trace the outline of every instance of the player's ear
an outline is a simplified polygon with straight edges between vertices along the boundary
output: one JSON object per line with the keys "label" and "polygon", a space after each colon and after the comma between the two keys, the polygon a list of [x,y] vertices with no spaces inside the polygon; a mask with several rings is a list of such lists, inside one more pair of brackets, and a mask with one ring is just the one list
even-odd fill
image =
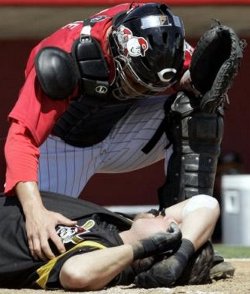
{"label": "player's ear", "polygon": [[68,98],[72,94],[78,83],[79,79],[79,73],[76,65],[71,55],[65,51],[59,48],[53,47],[45,47],[40,50],[37,55],[35,61],[35,67],[38,80],[43,91],[46,95],[52,99],[58,100],[62,100]]}

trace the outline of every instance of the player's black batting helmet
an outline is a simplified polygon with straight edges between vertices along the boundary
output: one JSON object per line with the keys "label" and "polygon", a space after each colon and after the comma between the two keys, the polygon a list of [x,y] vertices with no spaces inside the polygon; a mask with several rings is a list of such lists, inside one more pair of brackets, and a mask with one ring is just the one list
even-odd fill
{"label": "player's black batting helmet", "polygon": [[[144,89],[144,93],[148,94],[154,92],[161,92],[176,82],[178,75],[182,69],[184,60],[184,30],[182,21],[179,17],[174,15],[166,5],[155,3],[149,3],[141,6],[134,7],[126,13],[119,16],[114,22],[112,33],[110,35],[110,41],[117,68],[117,75],[128,87],[133,88],[133,84],[130,83],[131,79],[141,85]],[[139,89],[138,95],[143,96]]]}

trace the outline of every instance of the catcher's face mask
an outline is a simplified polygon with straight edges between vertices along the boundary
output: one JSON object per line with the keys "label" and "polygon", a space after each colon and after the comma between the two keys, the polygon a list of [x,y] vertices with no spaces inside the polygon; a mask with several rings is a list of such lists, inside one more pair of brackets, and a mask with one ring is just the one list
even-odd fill
{"label": "catcher's face mask", "polygon": [[124,99],[150,95],[164,91],[176,82],[179,72],[182,70],[184,58],[184,31],[181,19],[171,13],[166,5],[154,4],[144,4],[146,5],[135,7],[116,20],[112,31],[110,35],[110,43],[116,67],[116,73],[117,98]]}
{"label": "catcher's face mask", "polygon": [[148,96],[165,91],[168,88],[174,83],[170,82],[173,81],[176,74],[176,69],[170,68],[165,69],[158,73],[161,80],[165,82],[168,85],[164,87],[156,87],[151,84],[145,83],[136,73],[130,63],[125,60],[123,61],[115,59],[117,72],[115,97],[119,99],[123,99],[120,97],[129,98],[135,98]]}

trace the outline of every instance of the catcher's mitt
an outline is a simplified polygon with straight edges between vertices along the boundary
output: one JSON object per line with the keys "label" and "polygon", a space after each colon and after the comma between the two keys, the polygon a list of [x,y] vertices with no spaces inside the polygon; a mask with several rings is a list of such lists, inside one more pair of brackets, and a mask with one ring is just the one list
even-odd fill
{"label": "catcher's mitt", "polygon": [[214,252],[213,247],[210,241],[208,241],[200,248],[199,248],[191,259],[188,264],[185,268],[180,278],[180,279],[177,280],[176,285],[188,285],[203,284],[211,282],[210,275],[210,270],[213,264],[214,254]]}
{"label": "catcher's mitt", "polygon": [[230,27],[216,23],[217,24],[203,34],[198,42],[193,54],[190,69],[190,73],[193,85],[201,94],[201,109],[206,112],[215,112],[218,107],[224,104],[224,103],[227,98],[227,92],[231,86],[234,78],[238,72],[244,49],[246,44],[245,40],[240,40],[236,33]]}

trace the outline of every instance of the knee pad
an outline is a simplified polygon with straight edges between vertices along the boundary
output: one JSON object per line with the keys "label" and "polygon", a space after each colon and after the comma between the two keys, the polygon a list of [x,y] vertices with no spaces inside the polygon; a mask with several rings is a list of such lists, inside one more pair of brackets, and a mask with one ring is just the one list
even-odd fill
{"label": "knee pad", "polygon": [[219,113],[203,113],[185,93],[179,92],[170,110],[166,115],[168,116],[168,121],[166,133],[173,147],[173,151],[168,164],[166,181],[163,187],[159,188],[159,198],[161,207],[167,207],[198,194],[202,194],[213,195],[213,190],[218,158],[220,151],[220,146],[223,134],[223,116]]}

